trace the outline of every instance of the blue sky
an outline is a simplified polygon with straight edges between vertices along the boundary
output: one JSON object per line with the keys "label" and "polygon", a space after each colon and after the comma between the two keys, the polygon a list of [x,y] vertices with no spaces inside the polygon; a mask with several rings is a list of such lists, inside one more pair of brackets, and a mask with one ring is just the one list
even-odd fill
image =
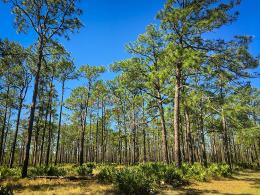
{"label": "blue sky", "polygon": [[[84,64],[97,65],[104,65],[108,67],[110,64],[118,60],[126,58],[129,56],[125,50],[125,44],[136,39],[139,34],[145,32],[145,28],[148,24],[158,22],[155,18],[156,13],[163,7],[165,0],[82,0],[80,5],[84,12],[81,18],[85,26],[79,33],[72,35],[70,41],[61,40],[67,50],[71,53],[77,67]],[[231,38],[234,34],[251,35],[255,37],[254,41],[250,48],[253,54],[256,55],[260,54],[260,1],[252,0],[243,0],[241,5],[237,8],[240,12],[240,16],[237,22],[214,32],[211,36],[217,38]],[[13,24],[14,17],[10,13],[10,8],[6,5],[0,2],[0,38],[7,38],[11,40],[20,42],[23,46],[28,46],[34,42],[34,36],[32,31],[25,35],[23,34],[17,34]],[[69,87],[72,88],[83,82],[82,80],[69,83]],[[260,88],[260,79],[253,79],[252,82],[256,87]],[[114,75],[111,73],[106,73],[103,77],[106,79],[111,79]],[[260,69],[254,71],[260,72]]]}

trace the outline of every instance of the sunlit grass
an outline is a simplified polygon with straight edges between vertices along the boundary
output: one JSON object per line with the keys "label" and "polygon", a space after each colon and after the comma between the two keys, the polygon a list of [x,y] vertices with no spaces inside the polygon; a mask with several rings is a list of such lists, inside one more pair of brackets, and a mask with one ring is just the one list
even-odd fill
{"label": "sunlit grass", "polygon": [[217,180],[212,180],[208,182],[196,182],[190,185],[180,189],[175,190],[169,189],[164,191],[164,194],[215,194],[234,194],[238,195],[241,194],[246,195],[244,194],[253,195],[259,195],[260,193],[260,171],[256,172],[257,171],[253,171],[247,170],[234,175],[232,178],[224,178]]}
{"label": "sunlit grass", "polygon": [[8,180],[3,182],[3,184],[7,184],[12,185],[14,190],[14,194],[36,194],[34,195],[41,194],[114,194],[114,189],[112,185],[106,185],[100,184],[95,181],[72,181],[61,179],[51,179],[53,180],[47,179],[21,179],[17,180]]}

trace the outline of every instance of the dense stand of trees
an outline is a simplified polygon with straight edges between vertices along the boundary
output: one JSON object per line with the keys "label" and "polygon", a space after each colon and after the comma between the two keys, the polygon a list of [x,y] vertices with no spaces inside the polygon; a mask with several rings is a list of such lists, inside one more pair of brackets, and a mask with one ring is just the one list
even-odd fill
{"label": "dense stand of trees", "polygon": [[[164,7],[157,15],[161,26],[149,25],[145,33],[140,35],[136,41],[127,45],[127,50],[133,57],[111,64],[110,69],[118,75],[112,80],[102,80],[102,74],[106,71],[106,67],[84,65],[77,69],[70,55],[59,43],[59,35],[68,38],[69,34],[82,26],[78,17],[82,11],[76,7],[76,0],[42,1],[27,1],[11,0],[6,2],[10,4],[16,17],[16,26],[20,32],[25,32],[29,28],[35,32],[37,39],[31,47],[25,48],[18,43],[5,39],[0,42],[0,164],[11,166],[23,166],[23,177],[27,176],[28,165],[32,166],[64,163],[105,162],[124,163],[128,164],[151,161],[175,162],[178,167],[183,162],[200,162],[206,166],[211,162],[224,162],[230,165],[241,163],[253,163],[259,165],[260,141],[260,91],[250,84],[249,78],[259,76],[250,71],[258,66],[260,60],[249,53],[249,47],[252,40],[251,36],[236,36],[231,40],[223,40],[218,37],[214,39],[207,39],[205,35],[237,19],[237,13],[232,10],[239,2],[229,2],[202,0],[168,0]],[[67,81],[80,78],[82,85],[69,91],[66,87]],[[66,93],[70,93],[68,98],[64,99]]]}

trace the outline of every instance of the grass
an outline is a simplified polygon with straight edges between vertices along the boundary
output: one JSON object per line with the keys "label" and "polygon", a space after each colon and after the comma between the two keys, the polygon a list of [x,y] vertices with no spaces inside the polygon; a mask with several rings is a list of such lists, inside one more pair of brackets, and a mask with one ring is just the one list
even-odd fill
{"label": "grass", "polygon": [[[46,179],[13,179],[11,180],[5,180],[0,182],[2,184],[7,184],[12,185],[14,190],[14,194],[33,194],[37,195],[42,194],[76,194],[74,195],[83,194],[115,194],[114,187],[113,185],[106,185],[98,183],[95,181],[72,181],[61,179],[52,179],[54,180]],[[245,170],[233,175],[233,178],[222,178],[218,180],[213,180],[206,182],[195,182],[190,185],[180,188],[175,189],[171,187],[169,187],[161,192],[160,194],[198,194],[202,194],[243,195],[249,194],[256,195],[260,194],[260,171]]]}
{"label": "grass", "polygon": [[163,191],[163,194],[190,194],[194,195],[199,194],[212,194],[217,195],[215,194],[224,195],[259,195],[260,193],[260,171],[245,170],[233,175],[233,177],[229,178],[222,178],[218,180],[214,180],[207,182],[197,182],[193,183],[190,185],[176,190],[170,189]]}
{"label": "grass", "polygon": [[39,195],[68,194],[102,194],[114,194],[113,186],[111,185],[102,185],[98,183],[95,181],[72,181],[61,179],[51,179],[53,180],[47,179],[20,179],[16,180],[8,180],[0,183],[5,184],[7,184],[12,185],[14,190],[14,194],[23,194],[25,195],[30,194]]}

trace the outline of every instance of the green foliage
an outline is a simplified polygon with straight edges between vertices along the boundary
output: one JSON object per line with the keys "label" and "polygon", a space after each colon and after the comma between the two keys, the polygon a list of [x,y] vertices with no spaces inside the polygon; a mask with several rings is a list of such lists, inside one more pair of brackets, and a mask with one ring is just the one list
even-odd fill
{"label": "green foliage", "polygon": [[92,162],[89,162],[85,164],[86,166],[92,169],[92,170],[96,168],[97,164],[96,166],[96,163]]}
{"label": "green foliage", "polygon": [[14,178],[18,178],[21,177],[21,172],[20,168],[12,168],[4,167],[0,167],[0,179],[4,179],[10,177]]}
{"label": "green foliage", "polygon": [[195,163],[192,165],[188,165],[190,164],[183,163],[181,167],[181,169],[185,179],[191,179],[199,181],[206,181],[207,177],[207,169],[204,167],[199,163]]}
{"label": "green foliage", "polygon": [[115,180],[116,172],[116,168],[113,166],[104,166],[99,170],[101,171],[97,174],[97,178],[100,183],[111,183]]}
{"label": "green foliage", "polygon": [[226,164],[218,164],[215,163],[211,164],[208,168],[208,174],[214,177],[227,177],[231,176],[232,171],[231,170],[230,166]]}
{"label": "green foliage", "polygon": [[66,175],[66,170],[64,168],[55,166],[37,166],[35,167],[30,167],[28,171],[30,173],[27,175],[34,176],[62,176]]}
{"label": "green foliage", "polygon": [[152,176],[148,177],[139,167],[126,167],[117,172],[116,175],[115,183],[120,193],[125,194],[150,194],[156,191],[158,187],[158,183],[157,185],[156,180],[157,179]]}
{"label": "green foliage", "polygon": [[165,172],[167,169],[167,165],[162,163],[143,163],[145,164],[140,164],[139,166],[141,170],[145,174],[150,177],[150,176],[154,177],[158,181],[162,180],[164,177]]}
{"label": "green foliage", "polygon": [[180,170],[175,167],[176,166],[169,165],[166,169],[164,175],[164,180],[166,183],[171,185],[175,187],[179,186],[185,183],[185,181],[182,174]]}
{"label": "green foliage", "polygon": [[77,167],[76,172],[77,170],[77,172],[80,176],[84,176],[91,175],[93,173],[93,169],[97,166],[93,163],[89,163],[85,164],[81,166]]}
{"label": "green foliage", "polygon": [[11,187],[7,185],[6,186],[2,185],[0,185],[0,194],[3,195],[13,195],[13,191]]}

